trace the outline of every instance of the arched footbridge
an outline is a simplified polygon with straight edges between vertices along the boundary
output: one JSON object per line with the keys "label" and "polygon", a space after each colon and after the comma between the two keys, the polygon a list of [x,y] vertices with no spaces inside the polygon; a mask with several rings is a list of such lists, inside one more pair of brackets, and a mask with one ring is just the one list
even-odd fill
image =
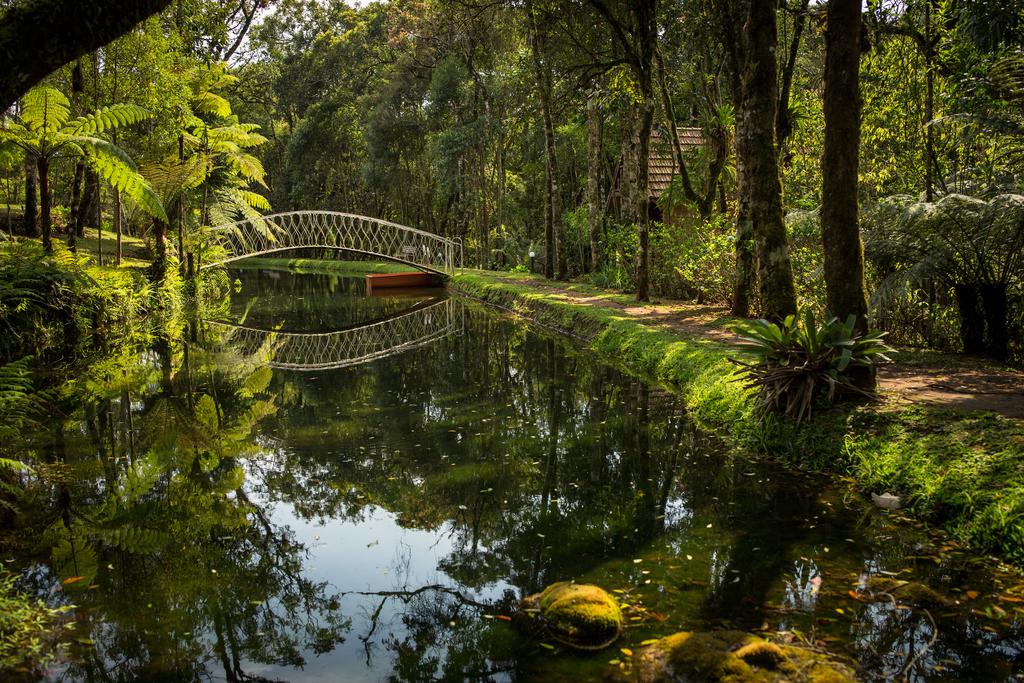
{"label": "arched footbridge", "polygon": [[204,269],[251,257],[304,248],[323,248],[358,253],[406,264],[422,270],[446,276],[453,275],[462,262],[462,245],[460,241],[384,220],[353,214],[329,211],[296,211],[269,215],[205,229],[205,236],[223,249],[223,254],[212,261],[201,265]]}
{"label": "arched footbridge", "polygon": [[325,333],[301,333],[262,329],[231,323],[206,321],[209,330],[220,344],[249,359],[253,359],[277,369],[304,371],[328,370],[352,366],[391,356],[428,345],[448,335],[461,333],[463,329],[463,305],[453,297],[426,301],[400,313],[357,326]]}

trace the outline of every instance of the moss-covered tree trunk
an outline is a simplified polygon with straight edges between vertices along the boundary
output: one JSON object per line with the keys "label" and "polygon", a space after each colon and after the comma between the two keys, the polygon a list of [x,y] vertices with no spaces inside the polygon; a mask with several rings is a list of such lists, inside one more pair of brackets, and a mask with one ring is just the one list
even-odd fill
{"label": "moss-covered tree trunk", "polygon": [[861,0],[830,0],[827,11],[824,105],[824,150],[822,158],[822,178],[823,188],[821,212],[825,283],[829,310],[842,319],[852,314],[857,316],[857,330],[867,332],[867,296],[864,278],[864,255],[859,229],[858,200],[858,178],[861,104],[859,76],[861,11]]}
{"label": "moss-covered tree trunk", "polygon": [[749,135],[744,148],[746,153],[745,168],[749,180],[750,208],[758,259],[758,272],[763,313],[768,319],[780,319],[796,312],[797,304],[782,204],[782,192],[775,135],[775,124],[778,88],[776,63],[777,37],[776,3],[769,0],[749,0],[744,28],[746,49],[743,73],[743,108]]}
{"label": "moss-covered tree trunk", "polygon": [[735,250],[736,271],[731,310],[732,315],[744,318],[750,317],[757,283],[757,270],[753,222],[751,214],[750,181],[746,163],[749,153],[747,149],[749,135],[745,117],[741,109],[737,109],[735,128],[737,203],[734,252]]}
{"label": "moss-covered tree trunk", "polygon": [[[827,304],[831,313],[844,320],[850,315],[856,316],[856,330],[866,334],[868,327],[868,306],[864,272],[864,251],[859,229],[858,198],[858,179],[861,103],[859,73],[861,26],[861,0],[830,0],[827,11],[824,105],[824,149],[822,159],[823,189],[821,211],[821,219]],[[862,366],[854,369],[853,381],[863,389],[873,389],[876,383],[873,368]]]}

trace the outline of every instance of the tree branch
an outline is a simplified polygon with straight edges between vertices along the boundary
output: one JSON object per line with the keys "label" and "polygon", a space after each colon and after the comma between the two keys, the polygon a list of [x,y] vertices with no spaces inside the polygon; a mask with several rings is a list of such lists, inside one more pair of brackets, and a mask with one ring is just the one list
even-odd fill
{"label": "tree branch", "polygon": [[26,0],[15,5],[0,18],[0,109],[6,109],[51,72],[83,55],[93,51],[130,31],[137,24],[167,7],[172,0]]}

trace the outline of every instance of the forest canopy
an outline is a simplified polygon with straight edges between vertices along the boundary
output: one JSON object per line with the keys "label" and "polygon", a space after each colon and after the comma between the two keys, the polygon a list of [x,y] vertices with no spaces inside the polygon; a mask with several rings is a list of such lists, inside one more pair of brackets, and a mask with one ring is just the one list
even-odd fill
{"label": "forest canopy", "polygon": [[[9,109],[4,178],[9,225],[13,233],[68,232],[71,244],[91,224],[143,238],[158,275],[167,261],[204,260],[200,227],[274,211],[329,209],[382,218],[462,241],[467,267],[537,270],[552,279],[581,278],[645,298],[665,296],[725,305],[736,315],[780,318],[804,308],[858,316],[858,329],[884,328],[897,343],[1005,357],[1021,354],[1021,260],[1000,258],[999,239],[1016,255],[1022,230],[983,222],[968,229],[944,209],[955,195],[981,202],[1021,193],[1024,69],[1021,3],[908,0],[761,3],[750,0],[531,0],[524,2],[417,0],[349,4],[340,0],[174,0],[110,18],[99,11],[118,3],[74,3],[96,26],[59,55],[72,60],[45,78],[45,85],[67,99],[70,118],[124,105],[146,111],[145,121],[123,121],[98,136],[125,170],[103,172],[96,154],[53,141],[34,147],[16,136],[28,98]],[[972,283],[932,266],[969,243]],[[9,1],[4,26],[43,3]],[[914,222],[891,207],[938,218]],[[125,31],[122,37],[90,50],[89,44]],[[38,195],[42,179],[53,198]]]}

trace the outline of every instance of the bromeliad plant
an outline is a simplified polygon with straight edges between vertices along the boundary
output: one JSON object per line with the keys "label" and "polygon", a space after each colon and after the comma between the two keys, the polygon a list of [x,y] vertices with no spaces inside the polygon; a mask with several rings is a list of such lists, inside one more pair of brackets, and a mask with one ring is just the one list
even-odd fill
{"label": "bromeliad plant", "polygon": [[819,326],[813,313],[807,310],[802,317],[788,316],[781,325],[762,320],[737,323],[732,329],[741,336],[736,348],[748,355],[748,360],[731,359],[748,386],[757,390],[759,409],[762,415],[770,412],[793,418],[798,424],[810,415],[814,405],[821,397],[830,405],[843,396],[853,395],[874,398],[874,390],[858,385],[857,378],[869,372],[874,365],[891,362],[886,353],[893,351],[883,340],[885,333],[876,332],[865,334],[856,331],[856,317],[851,315],[843,322],[828,314]]}

